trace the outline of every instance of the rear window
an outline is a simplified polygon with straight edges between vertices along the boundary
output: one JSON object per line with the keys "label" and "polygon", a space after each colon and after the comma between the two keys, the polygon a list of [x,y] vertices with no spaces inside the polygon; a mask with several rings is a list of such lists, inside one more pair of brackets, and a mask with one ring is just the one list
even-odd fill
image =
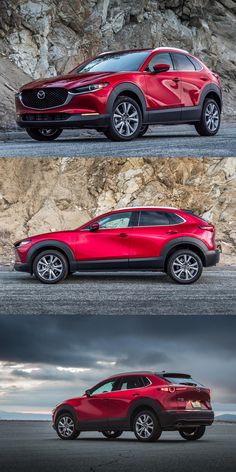
{"label": "rear window", "polygon": [[158,376],[163,378],[164,379],[168,382],[172,384],[176,384],[194,386],[204,386],[190,376],[189,375],[171,374],[164,374],[162,375],[158,375]]}
{"label": "rear window", "polygon": [[139,222],[139,226],[160,226],[178,224],[183,222],[183,219],[174,213],[159,211],[155,211],[149,210],[151,211],[141,211],[140,214]]}

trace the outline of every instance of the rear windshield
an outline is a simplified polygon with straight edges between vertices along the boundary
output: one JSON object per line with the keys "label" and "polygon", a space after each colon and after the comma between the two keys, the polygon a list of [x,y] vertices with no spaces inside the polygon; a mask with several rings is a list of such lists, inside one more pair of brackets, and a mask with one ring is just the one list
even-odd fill
{"label": "rear windshield", "polygon": [[99,56],[91,60],[87,61],[81,65],[71,72],[71,74],[85,73],[90,72],[109,72],[132,71],[138,71],[141,66],[150,53],[150,51],[136,51],[134,52],[121,52],[105,54]]}
{"label": "rear windshield", "polygon": [[158,375],[158,376],[163,378],[164,379],[168,382],[172,384],[176,384],[194,386],[204,386],[201,384],[197,381],[191,378],[193,377],[186,375],[183,375],[183,376],[176,374],[177,375],[171,374],[164,374],[162,375]]}

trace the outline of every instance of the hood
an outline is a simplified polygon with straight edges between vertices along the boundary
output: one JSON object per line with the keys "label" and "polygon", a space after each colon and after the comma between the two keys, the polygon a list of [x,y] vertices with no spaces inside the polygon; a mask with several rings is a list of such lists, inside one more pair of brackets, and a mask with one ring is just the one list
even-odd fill
{"label": "hood", "polygon": [[27,240],[36,241],[47,239],[57,239],[58,235],[60,237],[70,233],[72,233],[75,231],[73,230],[65,230],[63,231],[51,232],[34,235],[33,236],[29,235],[29,236],[15,242],[14,245],[16,245],[22,242]]}
{"label": "hood", "polygon": [[42,79],[38,79],[26,84],[21,87],[20,91],[38,88],[61,87],[68,89],[97,82],[98,81],[103,81],[108,79],[112,75],[118,74],[120,73],[104,72],[98,72],[94,73],[90,73],[76,74],[70,74],[64,75],[48,78]]}

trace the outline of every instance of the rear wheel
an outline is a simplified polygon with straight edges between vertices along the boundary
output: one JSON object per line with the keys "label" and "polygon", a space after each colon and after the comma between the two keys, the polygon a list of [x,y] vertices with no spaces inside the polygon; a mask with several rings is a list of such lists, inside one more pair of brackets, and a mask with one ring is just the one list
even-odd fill
{"label": "rear wheel", "polygon": [[33,272],[35,276],[40,282],[50,284],[54,284],[65,279],[68,274],[68,263],[66,258],[63,254],[58,251],[52,250],[45,250],[37,255],[34,260],[33,265]]}
{"label": "rear wheel", "polygon": [[51,141],[56,139],[62,133],[62,129],[39,128],[38,129],[28,128],[26,128],[26,129],[26,130],[29,136],[35,140],[40,141]]}
{"label": "rear wheel", "polygon": [[56,423],[56,430],[59,437],[64,440],[69,440],[76,439],[79,435],[80,433],[76,428],[73,416],[68,413],[63,413],[65,414],[60,415],[57,420]]}
{"label": "rear wheel", "polygon": [[105,135],[110,139],[116,141],[128,141],[135,138],[139,135],[142,124],[142,114],[139,106],[137,102],[131,98],[126,96],[120,96],[115,102],[113,108],[110,118],[110,123],[109,128],[105,131]]}
{"label": "rear wheel", "polygon": [[197,426],[199,427],[191,428],[187,428],[179,430],[179,434],[186,440],[197,440],[201,438],[204,435],[206,428],[205,426]]}
{"label": "rear wheel", "polygon": [[195,128],[199,135],[204,136],[211,136],[215,135],[218,131],[220,126],[220,109],[217,103],[214,99],[210,98],[209,98],[204,101],[201,118],[201,120],[195,124]]}
{"label": "rear wheel", "polygon": [[202,273],[203,267],[202,261],[198,255],[194,252],[190,250],[186,249],[182,249],[175,252],[171,255],[168,261],[167,266],[167,274],[176,282],[183,284],[190,284],[198,280]]}
{"label": "rear wheel", "polygon": [[149,125],[143,125],[143,127],[142,125],[138,136],[141,137],[146,133],[149,127]]}
{"label": "rear wheel", "polygon": [[136,436],[139,441],[148,442],[152,442],[158,440],[162,432],[162,430],[154,413],[148,410],[144,410],[137,414],[134,420],[133,428]]}
{"label": "rear wheel", "polygon": [[124,431],[117,430],[119,431],[102,431],[102,434],[108,439],[115,439],[121,436],[123,432]]}

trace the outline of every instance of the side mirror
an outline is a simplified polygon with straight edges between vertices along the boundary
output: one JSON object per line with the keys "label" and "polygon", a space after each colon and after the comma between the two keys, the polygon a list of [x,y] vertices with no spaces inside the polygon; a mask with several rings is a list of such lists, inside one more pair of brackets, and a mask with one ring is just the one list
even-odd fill
{"label": "side mirror", "polygon": [[92,396],[91,395],[90,390],[89,389],[85,391],[85,395],[88,397]]}
{"label": "side mirror", "polygon": [[157,73],[164,72],[168,71],[170,69],[170,65],[168,64],[154,64],[153,67],[153,73]]}
{"label": "side mirror", "polygon": [[93,232],[99,230],[99,223],[97,222],[95,222],[91,224],[89,230]]}

